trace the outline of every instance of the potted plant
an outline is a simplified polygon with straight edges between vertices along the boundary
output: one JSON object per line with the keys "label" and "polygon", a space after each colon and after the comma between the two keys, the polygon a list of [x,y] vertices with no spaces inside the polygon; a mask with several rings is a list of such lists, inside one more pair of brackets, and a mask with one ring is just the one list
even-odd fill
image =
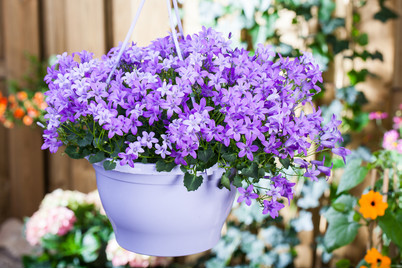
{"label": "potted plant", "polygon": [[59,56],[56,64],[49,68],[45,80],[48,84],[46,118],[43,148],[55,153],[63,144],[70,158],[87,158],[94,166],[102,202],[115,231],[117,240],[126,249],[149,255],[170,256],[190,254],[211,248],[219,239],[220,231],[232,205],[237,187],[240,193],[239,202],[244,201],[249,205],[254,199],[262,205],[262,214],[269,214],[274,218],[284,206],[282,199],[292,200],[294,185],[287,176],[298,175],[316,180],[320,173],[329,176],[332,167],[323,160],[309,160],[309,156],[321,151],[329,150],[343,157],[348,154],[348,149],[334,147],[342,138],[337,126],[341,123],[334,117],[324,125],[319,107],[308,114],[303,108],[307,103],[312,105],[312,97],[321,90],[317,84],[322,81],[320,69],[309,53],[298,59],[281,58],[273,63],[274,51],[269,47],[259,46],[254,55],[243,49],[232,49],[223,35],[210,28],[203,28],[201,32],[181,38],[179,42],[183,57],[179,57],[171,36],[158,39],[146,47],[138,47],[134,44],[124,50],[117,68],[109,80],[119,47],[113,49],[100,59],[93,59],[93,54],[85,51],[71,55],[65,53]]}

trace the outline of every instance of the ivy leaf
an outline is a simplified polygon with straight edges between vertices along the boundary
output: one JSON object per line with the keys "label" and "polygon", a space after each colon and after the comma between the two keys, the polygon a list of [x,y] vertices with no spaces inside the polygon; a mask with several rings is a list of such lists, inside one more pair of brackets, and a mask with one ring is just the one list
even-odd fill
{"label": "ivy leaf", "polygon": [[96,155],[91,155],[88,160],[91,164],[96,163],[103,161],[106,157],[104,152],[100,151],[95,154]]}
{"label": "ivy leaf", "polygon": [[94,137],[93,136],[90,132],[86,132],[88,133],[82,138],[76,140],[78,145],[78,146],[83,147],[90,145],[93,141]]}
{"label": "ivy leaf", "polygon": [[233,180],[233,185],[236,187],[242,187],[242,178],[241,176],[236,174]]}
{"label": "ivy leaf", "polygon": [[355,85],[366,80],[366,76],[370,73],[369,72],[367,69],[363,69],[359,71],[358,71],[354,69],[350,71],[347,74],[349,78],[351,84],[354,85]]}
{"label": "ivy leaf", "polygon": [[378,224],[381,228],[382,230],[387,236],[389,238],[396,244],[401,248],[402,248],[402,212],[400,211],[395,214],[397,215],[394,215],[388,208],[385,212],[384,216],[378,217]]}
{"label": "ivy leaf", "polygon": [[221,178],[221,181],[220,181],[222,185],[223,186],[229,190],[230,190],[231,186],[229,177],[228,177],[227,173],[224,173]]}
{"label": "ivy leaf", "polygon": [[383,5],[381,5],[381,10],[374,15],[374,18],[378,20],[379,20],[384,23],[388,20],[390,19],[394,19],[398,18],[398,14],[393,11],[385,6]]}
{"label": "ivy leaf", "polygon": [[224,153],[223,155],[222,153],[222,158],[227,161],[227,162],[232,163],[237,159],[237,154],[233,153]]}
{"label": "ivy leaf", "polygon": [[279,158],[280,163],[287,169],[289,168],[290,164],[290,159],[286,158],[285,159]]}
{"label": "ivy leaf", "polygon": [[205,150],[199,151],[198,154],[198,159],[206,163],[208,162],[213,155],[214,154],[211,148],[209,147]]}
{"label": "ivy leaf", "polygon": [[156,169],[158,172],[167,171],[165,172],[169,172],[176,166],[175,162],[166,162],[163,160],[158,160],[156,163]]}
{"label": "ivy leaf", "polygon": [[254,162],[251,165],[246,168],[243,168],[241,171],[244,176],[253,178],[258,179],[259,177],[258,165]]}
{"label": "ivy leaf", "polygon": [[338,194],[342,193],[343,191],[347,191],[361,183],[367,175],[368,171],[367,167],[363,167],[362,164],[362,159],[352,159],[354,160],[349,160],[347,164],[346,165],[345,169],[338,186],[337,193]]}
{"label": "ivy leaf", "polygon": [[194,175],[187,172],[186,172],[184,176],[184,185],[187,189],[189,191],[193,191],[197,190],[202,183],[203,181],[203,177]]}
{"label": "ivy leaf", "polygon": [[105,170],[111,170],[115,169],[116,165],[117,164],[113,161],[111,160],[107,160],[103,162],[103,166]]}

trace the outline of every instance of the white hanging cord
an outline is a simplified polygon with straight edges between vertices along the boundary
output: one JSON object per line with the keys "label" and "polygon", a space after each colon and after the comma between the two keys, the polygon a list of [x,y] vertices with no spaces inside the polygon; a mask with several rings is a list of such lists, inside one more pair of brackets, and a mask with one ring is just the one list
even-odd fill
{"label": "white hanging cord", "polygon": [[177,21],[179,30],[182,37],[183,39],[184,37],[184,33],[183,28],[181,23],[181,19],[179,13],[178,5],[177,0],[173,0],[173,3],[175,11]]}
{"label": "white hanging cord", "polygon": [[117,57],[117,60],[111,72],[110,73],[106,82],[106,84],[109,84],[111,78],[115,70],[120,62],[121,57],[133,32],[134,29],[140,14],[145,2],[145,0],[142,0],[134,18],[131,25],[129,30],[121,47]]}
{"label": "white hanging cord", "polygon": [[173,37],[173,39],[176,49],[179,58],[182,62],[183,59],[180,48],[179,46],[177,37],[173,22],[173,19],[171,13],[171,9],[172,9],[171,5],[170,0],[166,0],[167,5],[171,29]]}

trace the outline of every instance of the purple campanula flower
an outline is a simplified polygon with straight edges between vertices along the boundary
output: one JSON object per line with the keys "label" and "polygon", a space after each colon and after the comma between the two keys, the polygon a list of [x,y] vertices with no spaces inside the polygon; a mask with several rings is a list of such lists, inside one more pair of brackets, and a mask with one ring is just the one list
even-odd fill
{"label": "purple campanula flower", "polygon": [[337,148],[333,148],[332,151],[333,153],[342,157],[344,162],[345,164],[346,162],[346,161],[345,157],[351,153],[351,151],[350,150],[343,147],[339,147]]}
{"label": "purple campanula flower", "polygon": [[241,194],[238,199],[237,202],[240,203],[244,201],[249,206],[250,206],[252,201],[251,199],[256,199],[259,197],[258,194],[254,193],[253,192],[254,185],[250,185],[246,188],[248,189],[245,189],[241,187],[238,188],[238,192]]}
{"label": "purple campanula flower", "polygon": [[141,144],[141,146],[145,147],[145,146],[151,149],[153,145],[154,144],[158,142],[158,139],[154,138],[155,134],[154,132],[147,133],[146,131],[143,131],[142,134],[144,136],[140,137],[138,136],[137,138],[138,140]]}
{"label": "purple campanula flower", "polygon": [[311,168],[307,168],[306,171],[303,176],[308,177],[312,180],[314,181],[318,181],[318,178],[317,177],[320,173],[320,171],[316,169],[316,166],[314,165],[312,165]]}
{"label": "purple campanula flower", "polygon": [[263,202],[264,208],[262,213],[264,214],[268,214],[269,213],[272,218],[275,219],[279,215],[278,211],[285,207],[284,206],[284,205],[277,201],[273,200],[267,201],[269,200],[264,200]]}
{"label": "purple campanula flower", "polygon": [[253,156],[253,152],[255,152],[258,150],[258,146],[254,145],[253,146],[249,139],[245,144],[241,142],[237,142],[236,144],[240,151],[237,155],[241,158],[245,156],[246,155],[249,160],[253,161],[254,157]]}

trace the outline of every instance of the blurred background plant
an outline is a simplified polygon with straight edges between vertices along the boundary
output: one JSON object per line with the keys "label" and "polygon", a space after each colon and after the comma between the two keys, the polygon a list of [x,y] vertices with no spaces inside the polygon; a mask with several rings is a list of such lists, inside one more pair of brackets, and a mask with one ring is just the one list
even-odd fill
{"label": "blurred background plant", "polygon": [[45,99],[44,93],[47,89],[47,86],[43,79],[46,74],[47,66],[50,65],[53,58],[50,58],[48,62],[42,62],[38,60],[38,58],[32,55],[26,55],[27,58],[30,64],[27,74],[19,81],[13,80],[9,82],[8,91],[8,95],[3,95],[0,91],[0,123],[7,128],[12,128],[17,124],[18,125],[35,126],[37,122],[45,123],[43,116],[44,110],[47,106]]}
{"label": "blurred background plant", "polygon": [[47,194],[43,200],[38,211],[34,213],[32,217],[26,219],[25,234],[28,241],[31,245],[36,247],[32,255],[23,256],[23,267],[146,267],[167,267],[171,263],[171,258],[153,257],[132,253],[120,247],[116,242],[111,224],[105,214],[97,191],[86,194],[80,192],[57,189],[51,193]]}

